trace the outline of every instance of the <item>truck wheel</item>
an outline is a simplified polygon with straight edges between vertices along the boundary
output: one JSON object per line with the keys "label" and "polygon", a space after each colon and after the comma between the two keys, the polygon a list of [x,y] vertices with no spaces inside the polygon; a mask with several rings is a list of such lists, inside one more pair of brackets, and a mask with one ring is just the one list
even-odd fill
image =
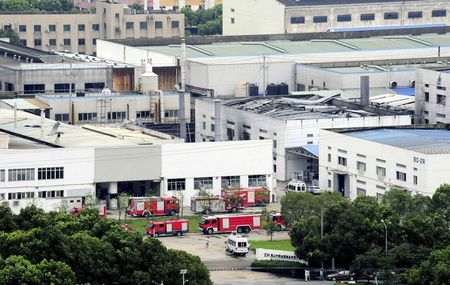
{"label": "truck wheel", "polygon": [[236,207],[232,207],[231,211],[232,213],[236,213],[237,212],[237,208]]}
{"label": "truck wheel", "polygon": [[180,231],[176,233],[178,237],[179,236],[182,236],[182,232]]}
{"label": "truck wheel", "polygon": [[175,211],[173,210],[172,209],[169,213],[170,216],[174,216],[175,215]]}
{"label": "truck wheel", "polygon": [[144,213],[144,217],[150,217],[151,215],[152,214],[148,211],[147,211],[145,212]]}
{"label": "truck wheel", "polygon": [[252,230],[248,227],[245,227],[244,232],[246,233],[248,233]]}
{"label": "truck wheel", "polygon": [[238,227],[237,229],[237,233],[242,233],[243,232],[243,228],[242,227]]}
{"label": "truck wheel", "polygon": [[205,214],[210,214],[211,212],[211,210],[209,209],[205,209],[204,213],[205,211]]}
{"label": "truck wheel", "polygon": [[279,224],[276,225],[276,230],[279,231],[283,230],[282,229],[282,226]]}
{"label": "truck wheel", "polygon": [[213,233],[213,229],[211,228],[207,230],[207,234],[210,235],[214,234]]}

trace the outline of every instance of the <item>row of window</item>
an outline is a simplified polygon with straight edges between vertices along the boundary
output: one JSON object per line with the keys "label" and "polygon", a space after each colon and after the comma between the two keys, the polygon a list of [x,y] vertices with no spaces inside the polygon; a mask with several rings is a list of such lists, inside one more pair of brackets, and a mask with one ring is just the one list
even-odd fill
{"label": "row of window", "polygon": [[[436,96],[436,103],[440,105],[446,105],[446,95],[438,94]],[[429,92],[424,92],[425,100],[425,102],[430,102],[430,96]]]}
{"label": "row of window", "polygon": [[[8,181],[12,182],[15,181],[28,181],[35,180],[35,168],[24,168],[20,169],[8,169]],[[38,168],[38,180],[62,179],[64,178],[64,167],[47,167],[43,168]],[[6,177],[4,169],[0,169],[0,182],[5,182]]]}
{"label": "row of window", "polygon": [[[213,189],[213,177],[200,177],[198,178],[194,178],[194,190],[202,190]],[[238,188],[241,186],[240,181],[240,176],[225,176],[221,178],[221,188]],[[186,178],[178,178],[176,179],[168,179],[167,182],[169,191],[186,190]],[[262,187],[266,186],[266,175],[248,175],[248,187]]]}
{"label": "row of window", "polygon": [[[46,32],[56,32],[57,26],[56,24],[50,24],[47,29]],[[84,24],[73,25],[77,27],[78,32],[82,32],[86,31],[86,25]],[[72,29],[72,25],[68,24],[64,24],[63,27],[63,31],[66,32],[70,32]],[[40,25],[33,25],[33,31],[36,32],[42,32],[42,26]],[[19,25],[19,32],[27,32],[27,25]],[[92,24],[91,29],[92,27],[92,31],[99,31],[100,29],[99,30],[100,25],[98,24]],[[8,29],[7,27],[11,28],[9,25],[4,27],[6,28],[4,29]]]}
{"label": "row of window", "polygon": [[[38,46],[42,46],[42,39],[41,39],[37,38],[39,39],[34,39],[34,46],[36,47]],[[86,39],[82,38],[78,39],[78,45],[81,46],[85,46],[86,44]],[[56,46],[57,44],[56,39],[49,39],[48,41],[48,45],[51,46]],[[65,38],[67,39],[63,39],[63,45],[68,46],[72,44],[72,43],[71,39]],[[27,44],[27,40],[25,39],[21,39],[20,41],[22,45],[26,46]],[[93,40],[92,38],[92,44],[95,45],[97,40],[95,37]]]}
{"label": "row of window", "polygon": [[[348,22],[352,21],[352,14],[343,14],[336,17],[337,22]],[[385,20],[394,20],[399,18],[399,12],[387,12],[383,15]],[[367,13],[365,14],[360,14],[360,21],[371,21],[375,20],[375,13]],[[297,16],[290,19],[291,24],[305,24],[305,16]],[[418,18],[423,18],[423,11],[410,11],[407,16],[411,19]],[[313,23],[326,23],[328,20],[328,16],[313,16]],[[446,10],[432,10],[432,17],[446,17]]]}
{"label": "row of window", "polygon": [[[145,20],[144,22],[139,22],[139,28],[142,30],[147,30],[148,28],[148,24]],[[163,22],[161,21],[155,21],[155,29],[162,29],[163,27]],[[134,22],[126,22],[126,28],[127,30],[134,29]],[[171,24],[171,28],[179,28],[179,21],[172,21]]]}
{"label": "row of window", "polygon": [[[8,193],[8,200],[15,200],[34,199],[35,197],[35,192],[15,192],[13,193]],[[38,198],[57,198],[64,197],[64,190],[52,190],[48,191],[38,191]],[[1,194],[1,197],[4,198],[4,194]]]}
{"label": "row of window", "polygon": [[[45,93],[45,84],[24,84],[24,93],[27,94]],[[54,84],[54,92],[57,93],[68,93],[72,91],[75,91],[75,83],[69,84],[71,83],[56,83],[58,84]],[[103,82],[95,82],[93,83],[85,83],[85,91],[101,90],[105,87],[105,83]]]}

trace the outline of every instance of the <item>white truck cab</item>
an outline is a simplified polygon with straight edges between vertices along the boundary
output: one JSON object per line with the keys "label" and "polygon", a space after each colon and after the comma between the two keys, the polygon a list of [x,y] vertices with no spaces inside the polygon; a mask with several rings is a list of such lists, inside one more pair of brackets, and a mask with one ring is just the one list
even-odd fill
{"label": "white truck cab", "polygon": [[225,247],[226,253],[229,253],[233,255],[239,255],[246,256],[246,255],[249,251],[250,244],[248,242],[247,238],[237,234],[233,234],[229,236],[225,242]]}
{"label": "white truck cab", "polygon": [[304,181],[294,179],[294,180],[289,181],[289,182],[286,187],[286,190],[289,192],[305,192],[307,191],[307,187]]}

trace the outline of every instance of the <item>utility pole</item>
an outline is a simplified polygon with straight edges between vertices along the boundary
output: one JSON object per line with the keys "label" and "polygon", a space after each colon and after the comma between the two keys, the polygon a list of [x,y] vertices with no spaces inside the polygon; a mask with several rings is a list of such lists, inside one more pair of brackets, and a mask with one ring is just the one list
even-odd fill
{"label": "utility pole", "polygon": [[182,276],[182,285],[185,285],[185,274],[187,273],[187,269],[182,269],[180,272],[180,273]]}
{"label": "utility pole", "polygon": [[[262,65],[263,71],[263,90],[266,90],[267,85],[266,80],[266,57],[263,53],[262,58],[263,56],[263,67]],[[264,92],[265,94],[265,91]]]}
{"label": "utility pole", "polygon": [[69,79],[69,116],[69,124],[73,124],[74,119],[73,121],[72,99],[72,80],[75,76],[75,75],[72,70],[72,62],[70,62],[70,68],[68,73],[66,73],[66,75]]}
{"label": "utility pole", "polygon": [[387,226],[384,220],[382,219],[381,221],[384,226],[385,230],[385,253],[387,256],[388,250],[388,233]]}
{"label": "utility pole", "polygon": [[[323,220],[324,210],[322,206],[321,208],[321,243],[323,240],[323,235],[324,229]],[[322,271],[324,267],[323,264],[323,257],[321,260],[321,269]]]}

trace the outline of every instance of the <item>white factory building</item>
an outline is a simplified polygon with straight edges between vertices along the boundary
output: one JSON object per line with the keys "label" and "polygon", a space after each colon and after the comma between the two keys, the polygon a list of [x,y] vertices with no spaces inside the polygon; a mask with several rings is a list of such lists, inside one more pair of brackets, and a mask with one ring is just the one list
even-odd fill
{"label": "white factory building", "polygon": [[277,179],[284,181],[296,178],[311,181],[317,179],[317,167],[319,136],[319,130],[326,128],[395,126],[411,124],[411,115],[398,115],[392,112],[386,112],[381,115],[377,115],[377,110],[372,108],[365,111],[363,107],[355,105],[345,106],[334,103],[339,96],[339,92],[329,91],[319,96],[312,93],[307,93],[297,96],[277,96],[244,98],[216,101],[212,99],[195,99],[195,117],[196,141],[218,141],[267,140],[272,142],[273,150],[272,165]]}
{"label": "white factory building", "polygon": [[440,123],[450,123],[450,99],[447,104],[447,97],[450,97],[450,68],[446,67],[447,68],[425,68],[417,69],[416,76],[417,76],[416,95],[416,115],[421,123],[431,124]]}
{"label": "white factory building", "polygon": [[346,197],[354,199],[359,195],[375,196],[381,198],[385,192],[391,189],[403,189],[412,193],[431,196],[441,184],[450,182],[450,131],[446,125],[415,125],[407,126],[372,128],[351,128],[335,130],[321,130],[319,134],[320,140],[320,188],[341,192]]}
{"label": "white factory building", "polygon": [[223,35],[281,34],[286,33],[305,33],[347,30],[381,29],[389,27],[428,25],[449,25],[448,12],[449,2],[445,0],[433,0],[429,1],[419,0],[365,0],[361,1],[347,0],[262,0],[255,1],[246,0],[226,0],[223,4]]}
{"label": "white factory building", "polygon": [[126,192],[133,196],[153,195],[158,196],[178,196],[187,204],[192,196],[197,194],[200,189],[209,191],[215,195],[220,194],[221,188],[227,185],[235,187],[264,186],[272,190],[272,141],[255,141],[200,143],[184,143],[182,139],[130,125],[120,127],[108,125],[94,125],[72,126],[20,111],[14,117],[14,111],[0,109],[0,148],[0,200],[8,202],[16,213],[22,208],[33,203],[47,211],[56,210],[65,202],[70,207],[81,205],[86,196],[94,195],[113,209],[117,203],[116,197],[118,193]]}
{"label": "white factory building", "polygon": [[[293,40],[282,38],[271,38],[267,36],[267,40],[247,39],[230,37],[212,40],[208,38],[201,39],[193,38],[186,38],[186,91],[214,98],[224,98],[248,96],[250,92],[242,92],[244,86],[254,83],[258,88],[257,94],[263,94],[269,84],[287,84],[289,91],[301,91],[303,84],[306,91],[311,86],[323,88],[324,79],[307,78],[298,63],[305,64],[344,63],[351,62],[352,66],[370,65],[370,61],[404,59],[403,65],[407,65],[408,59],[421,58],[435,58],[439,56],[443,58],[450,56],[450,34],[398,35],[381,37],[326,39],[327,34],[321,34],[319,39]],[[154,70],[160,77],[159,82],[178,82],[172,74],[181,75],[181,59],[183,54],[181,44],[173,41],[169,44],[156,45],[150,41],[126,41],[98,40],[97,44],[99,57],[129,65],[140,66],[143,60],[151,60]],[[384,87],[396,79],[398,86],[409,87],[408,73],[393,70],[386,72],[389,68],[380,66],[380,74],[367,70],[373,77],[373,82]],[[335,85],[352,86],[354,81],[351,77],[343,71],[333,80],[325,80],[325,88],[333,89]],[[315,71],[306,72],[313,76]],[[315,84],[310,84],[313,79]],[[412,74],[413,70],[407,71]]]}

